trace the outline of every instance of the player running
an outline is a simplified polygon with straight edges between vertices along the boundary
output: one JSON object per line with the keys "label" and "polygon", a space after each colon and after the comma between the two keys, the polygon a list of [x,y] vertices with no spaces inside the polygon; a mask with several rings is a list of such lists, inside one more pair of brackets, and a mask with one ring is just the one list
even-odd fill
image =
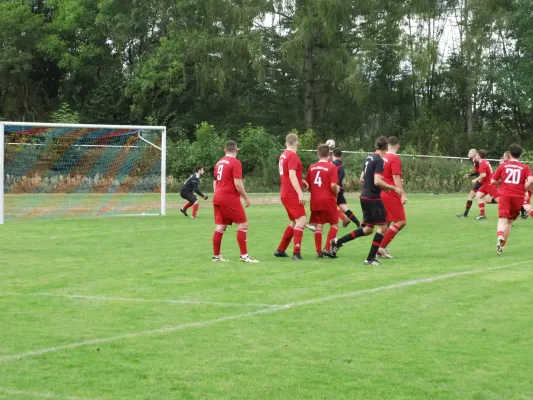
{"label": "player running", "polygon": [[363,223],[360,228],[341,238],[331,240],[331,253],[333,257],[336,257],[338,251],[344,244],[360,237],[372,234],[374,230],[374,226],[377,226],[377,231],[372,242],[371,248],[365,263],[367,265],[380,265],[381,263],[375,259],[378,251],[381,246],[387,226],[387,221],[385,208],[381,196],[381,190],[392,190],[401,196],[403,192],[400,188],[386,183],[383,179],[384,163],[383,157],[388,149],[388,141],[386,137],[379,137],[376,142],[376,152],[365,159],[364,174],[364,185],[360,200],[363,213]]}
{"label": "player running", "polygon": [[393,191],[381,191],[381,198],[385,207],[387,219],[389,226],[383,239],[380,248],[378,252],[378,256],[391,259],[393,258],[386,248],[400,231],[404,229],[406,225],[406,217],[404,205],[408,201],[403,187],[402,172],[402,164],[400,159],[397,155],[400,148],[400,143],[398,138],[393,136],[388,138],[388,152],[383,156],[384,162],[383,179],[385,183],[400,189],[401,195]]}
{"label": "player running", "polygon": [[278,247],[274,253],[275,257],[288,257],[286,250],[293,239],[294,245],[292,260],[298,261],[302,261],[301,252],[302,240],[306,222],[305,200],[303,196],[302,186],[308,188],[307,182],[302,180],[303,167],[300,159],[297,153],[299,142],[296,134],[289,134],[286,138],[286,149],[279,158],[279,169],[281,184],[280,193],[280,197],[288,215],[290,222],[284,233],[281,241]]}
{"label": "player running", "polygon": [[[468,196],[467,201],[465,212],[462,214],[457,214],[457,218],[464,218],[468,217],[469,212],[472,206],[474,197],[476,196],[477,191],[481,188],[482,184],[478,182],[478,183],[474,185],[471,191]],[[464,178],[477,178],[479,175],[479,164],[476,159],[477,155],[476,149],[471,149],[468,154],[468,158],[473,162],[474,167],[474,171],[465,175]]]}
{"label": "player running", "polygon": [[247,231],[248,227],[247,218],[243,207],[241,203],[240,198],[244,200],[246,207],[249,207],[250,201],[244,187],[242,180],[242,164],[237,158],[238,149],[236,142],[231,140],[225,143],[225,156],[218,161],[214,169],[215,180],[213,185],[214,189],[213,203],[214,207],[214,216],[216,227],[213,237],[213,262],[228,262],[221,255],[221,246],[223,235],[228,225],[237,224],[237,240],[240,250],[240,261],[248,263],[258,263],[259,261],[251,257],[247,251]]}
{"label": "player running", "polygon": [[489,161],[485,159],[487,152],[482,149],[478,151],[477,160],[479,164],[479,176],[475,178],[472,182],[475,188],[480,183],[482,184],[481,188],[477,191],[476,196],[480,213],[475,219],[478,220],[482,220],[486,219],[485,210],[485,203],[492,203],[499,197],[499,193],[497,185],[491,183],[492,173],[493,175],[492,167]]}
{"label": "player running", "polygon": [[355,216],[353,212],[348,208],[346,200],[344,194],[343,182],[345,175],[345,169],[342,160],[342,151],[338,148],[333,150],[331,157],[333,164],[337,166],[338,172],[338,181],[339,191],[337,197],[337,203],[339,210],[339,218],[341,215],[348,219],[342,221],[345,228],[351,221],[358,227],[360,226],[360,222]]}
{"label": "player running", "polygon": [[[339,190],[338,183],[338,171],[336,166],[328,161],[329,147],[325,144],[319,146],[317,154],[319,161],[309,167],[305,179],[308,185],[311,195],[310,204],[311,212],[310,223],[316,227],[314,234],[317,258],[323,258],[323,254],[328,254],[330,247],[330,240],[336,237],[338,230],[337,199],[337,194]],[[330,224],[330,228],[327,237],[325,248],[323,252],[322,242],[323,236],[322,232],[324,224]]]}
{"label": "player running", "polygon": [[204,168],[201,166],[197,166],[194,170],[194,174],[184,183],[180,191],[180,196],[189,202],[183,207],[179,210],[184,214],[184,216],[188,217],[187,211],[191,206],[193,210],[192,215],[192,219],[198,219],[197,214],[199,206],[199,201],[194,194],[195,192],[197,194],[205,200],[209,197],[205,195],[199,190],[200,177],[204,174]]}
{"label": "player running", "polygon": [[533,176],[531,170],[527,165],[520,163],[520,158],[523,150],[518,144],[513,144],[509,147],[510,155],[510,160],[501,164],[492,177],[491,183],[495,184],[500,182],[499,217],[497,228],[497,255],[501,255],[511,232],[513,223],[520,214],[521,207],[529,197],[527,193],[533,184]]}

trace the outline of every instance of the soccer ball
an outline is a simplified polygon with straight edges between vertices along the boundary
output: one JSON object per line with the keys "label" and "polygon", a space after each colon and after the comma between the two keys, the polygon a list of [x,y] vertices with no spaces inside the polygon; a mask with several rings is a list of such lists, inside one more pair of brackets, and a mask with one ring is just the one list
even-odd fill
{"label": "soccer ball", "polygon": [[332,139],[330,139],[326,141],[326,145],[331,149],[334,149],[335,147],[335,141]]}

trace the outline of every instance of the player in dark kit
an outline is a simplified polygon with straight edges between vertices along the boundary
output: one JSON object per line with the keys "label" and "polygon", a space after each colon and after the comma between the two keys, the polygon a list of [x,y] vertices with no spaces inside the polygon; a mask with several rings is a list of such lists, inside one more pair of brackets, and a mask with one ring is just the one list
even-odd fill
{"label": "player in dark kit", "polygon": [[[478,182],[473,187],[467,198],[467,202],[465,210],[463,214],[457,214],[457,218],[464,218],[468,217],[469,212],[472,206],[474,197],[476,197],[478,190],[482,187],[482,183]],[[471,149],[468,154],[468,158],[473,161],[474,171],[465,175],[464,178],[475,178],[479,177],[479,163],[477,160],[477,149]]]}
{"label": "player in dark kit", "polygon": [[189,202],[180,210],[187,218],[188,216],[187,211],[191,206],[193,209],[192,218],[197,220],[197,214],[199,206],[199,202],[197,198],[194,194],[195,192],[197,194],[205,200],[207,200],[209,196],[204,195],[198,188],[200,182],[200,178],[204,173],[204,168],[201,166],[197,166],[194,170],[195,173],[184,183],[180,191],[180,196]]}
{"label": "player in dark kit", "polygon": [[375,259],[385,234],[387,227],[387,220],[385,208],[381,196],[381,190],[395,191],[400,197],[403,193],[401,189],[395,186],[387,184],[383,179],[384,163],[383,157],[387,151],[388,147],[388,141],[386,137],[379,137],[376,142],[376,152],[366,158],[364,169],[364,187],[360,199],[363,215],[363,223],[360,228],[341,238],[331,240],[331,252],[333,257],[336,257],[338,251],[344,244],[360,237],[372,234],[374,230],[374,226],[377,226],[377,231],[372,242],[371,248],[365,263],[367,265],[380,265],[380,262]]}
{"label": "player in dark kit", "polygon": [[346,200],[344,195],[343,180],[345,176],[345,169],[342,160],[342,151],[338,148],[333,150],[332,157],[331,157],[333,164],[337,166],[338,172],[338,178],[339,192],[337,198],[337,203],[339,210],[339,218],[343,214],[348,218],[345,222],[343,219],[343,226],[346,227],[351,221],[358,227],[360,226],[360,222],[355,216],[353,212],[348,208]]}

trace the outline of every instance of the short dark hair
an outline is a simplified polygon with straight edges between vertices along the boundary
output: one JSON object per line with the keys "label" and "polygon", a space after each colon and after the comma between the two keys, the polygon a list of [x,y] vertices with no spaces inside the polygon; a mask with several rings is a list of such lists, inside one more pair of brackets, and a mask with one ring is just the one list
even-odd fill
{"label": "short dark hair", "polygon": [[398,138],[394,136],[392,136],[388,138],[389,145],[394,146],[396,146],[400,144],[400,142]]}
{"label": "short dark hair", "polygon": [[485,159],[487,155],[487,151],[485,149],[481,149],[479,150],[478,151],[478,155],[479,155],[481,159]]}
{"label": "short dark hair", "polygon": [[516,159],[520,158],[520,157],[523,152],[523,150],[521,146],[517,144],[511,144],[509,147],[509,151],[512,157]]}
{"label": "short dark hair", "polygon": [[342,153],[341,149],[337,148],[336,147],[333,151],[333,155],[338,158],[342,157]]}
{"label": "short dark hair", "polygon": [[225,150],[228,152],[234,152],[238,150],[236,141],[230,140],[226,142],[225,146]]}
{"label": "short dark hair", "polygon": [[329,156],[329,146],[328,146],[324,144],[320,144],[318,148],[318,154],[320,158],[324,158]]}
{"label": "short dark hair", "polygon": [[376,141],[375,145],[376,149],[382,151],[387,150],[389,142],[385,136],[380,136]]}
{"label": "short dark hair", "polygon": [[194,168],[194,172],[197,173],[202,169],[204,169],[204,167],[200,165],[199,165]]}

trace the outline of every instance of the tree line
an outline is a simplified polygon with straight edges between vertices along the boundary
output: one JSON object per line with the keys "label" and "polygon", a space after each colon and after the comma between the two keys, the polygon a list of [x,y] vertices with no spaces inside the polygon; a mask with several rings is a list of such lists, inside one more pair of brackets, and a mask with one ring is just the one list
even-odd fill
{"label": "tree line", "polygon": [[0,118],[5,120],[167,125],[171,141],[195,140],[196,126],[206,120],[229,138],[249,125],[263,128],[279,142],[289,130],[312,131],[318,142],[332,137],[348,149],[368,149],[377,135],[396,136],[420,153],[459,155],[471,146],[488,148],[490,156],[497,157],[510,142],[533,143],[533,17],[530,0],[93,0],[1,0],[0,5]]}

